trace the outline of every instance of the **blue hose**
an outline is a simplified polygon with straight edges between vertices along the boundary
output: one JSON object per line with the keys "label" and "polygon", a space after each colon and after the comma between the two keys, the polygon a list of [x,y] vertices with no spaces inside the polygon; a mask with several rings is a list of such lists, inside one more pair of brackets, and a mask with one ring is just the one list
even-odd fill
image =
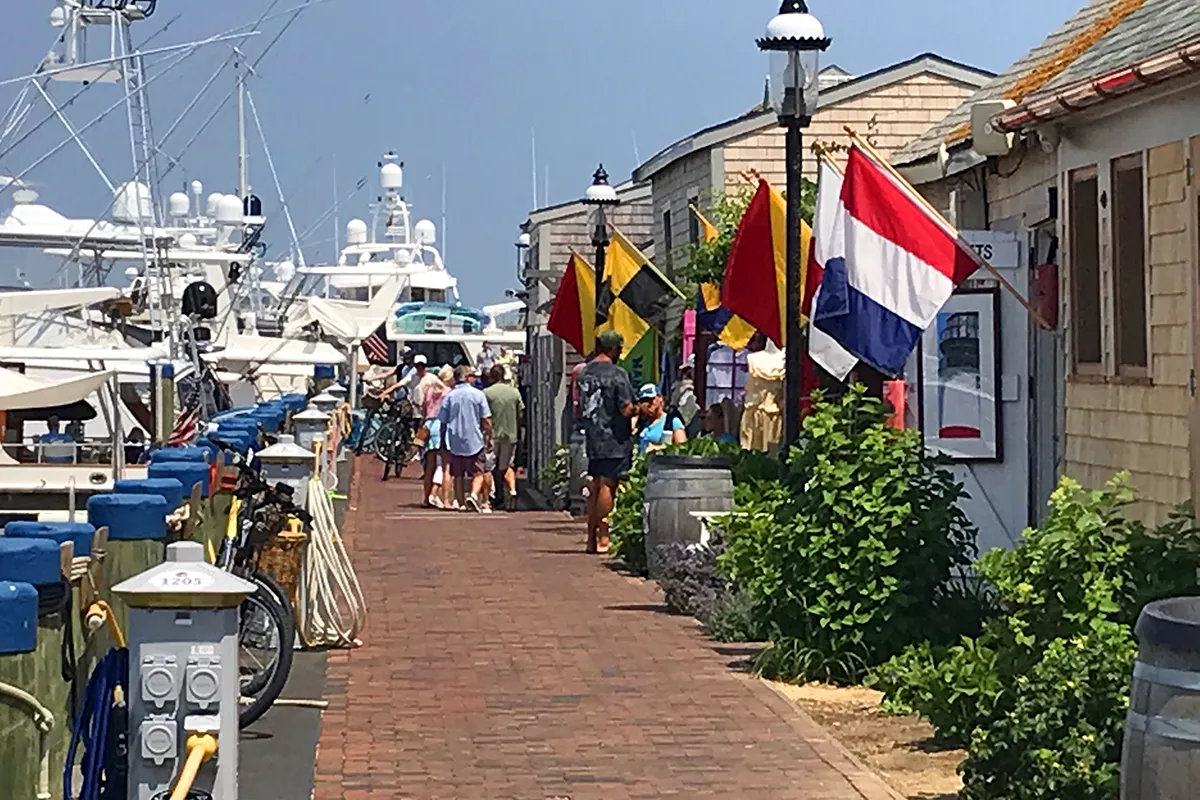
{"label": "blue hose", "polygon": [[[95,667],[87,685],[83,706],[75,722],[64,771],[64,799],[69,800],[126,800],[127,749],[127,708],[125,696],[129,664],[128,649],[112,649]],[[81,743],[84,749],[81,766],[83,778],[81,793],[77,798],[72,793],[72,774],[78,748]],[[118,687],[123,691],[120,700],[113,695]]]}

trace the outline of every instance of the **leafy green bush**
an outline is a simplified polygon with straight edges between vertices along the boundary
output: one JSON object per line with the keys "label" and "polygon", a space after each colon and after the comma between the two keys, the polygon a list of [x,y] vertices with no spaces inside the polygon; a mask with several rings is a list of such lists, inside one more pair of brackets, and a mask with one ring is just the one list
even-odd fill
{"label": "leafy green bush", "polygon": [[1126,625],[1103,620],[1081,635],[1042,642],[1042,650],[1026,672],[1005,676],[1002,699],[991,716],[973,730],[967,758],[961,768],[964,780],[963,796],[969,800],[1115,800],[1119,794],[1119,771],[1123,729],[1128,703],[1129,682],[1136,650],[1133,634]]}
{"label": "leafy green bush", "polygon": [[969,746],[964,769],[964,796],[973,800],[1095,799],[1117,797],[1121,739],[1135,645],[1131,627],[1146,601],[1196,593],[1200,538],[1188,507],[1177,509],[1163,526],[1151,531],[1123,514],[1134,496],[1123,473],[1098,490],[1087,490],[1065,477],[1051,497],[1049,516],[1041,529],[1028,530],[1015,550],[989,552],[978,561],[978,572],[994,589],[1003,615],[987,621],[980,636],[950,650],[915,646],[875,671],[871,681],[885,692],[885,706],[895,710],[912,709],[931,721],[941,739]]}
{"label": "leafy green bush", "polygon": [[647,575],[647,564],[644,539],[643,524],[645,489],[648,461],[644,455],[636,454],[626,479],[619,485],[610,517],[610,554],[621,562],[628,571],[641,576]]}
{"label": "leafy green bush", "polygon": [[552,508],[557,510],[565,507],[570,481],[570,448],[566,445],[561,445],[555,449],[551,460],[541,472],[542,487]]}
{"label": "leafy green bush", "polygon": [[726,521],[728,548],[721,558],[721,568],[759,607],[774,644],[759,658],[758,669],[781,678],[853,682],[912,643],[927,639],[932,628],[947,627],[950,621],[936,619],[950,581],[974,556],[974,532],[956,503],[965,493],[938,461],[927,456],[918,431],[897,431],[885,425],[889,412],[860,385],[835,402],[818,401],[804,424],[804,435],[791,452],[780,492],[765,493]]}
{"label": "leafy green bush", "polygon": [[919,714],[934,726],[938,743],[949,746],[965,747],[969,744],[972,731],[991,714],[1002,690],[996,664],[996,651],[974,639],[965,636],[960,644],[947,648],[938,648],[927,642],[912,646],[873,671],[866,682],[868,686],[886,692],[881,710],[887,714]]}

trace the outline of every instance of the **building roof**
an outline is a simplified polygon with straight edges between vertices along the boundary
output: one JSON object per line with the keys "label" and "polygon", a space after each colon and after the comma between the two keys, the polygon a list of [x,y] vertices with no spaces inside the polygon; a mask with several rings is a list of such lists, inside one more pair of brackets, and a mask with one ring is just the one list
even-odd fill
{"label": "building roof", "polygon": [[1200,5],[1194,0],[1148,0],[1138,10],[1132,13],[1059,75],[1045,86],[1045,90],[1057,90],[1146,59],[1200,37]]}
{"label": "building roof", "polygon": [[[932,53],[927,53],[858,77],[842,80],[821,92],[818,109],[834,105],[869,93],[920,74],[928,73],[971,86],[981,86],[994,77],[992,73],[947,59]],[[760,104],[745,114],[702,130],[672,144],[636,168],[633,174],[635,182],[645,181],[683,157],[715,147],[757,131],[778,124],[774,112]],[[840,78],[847,73],[834,64],[832,77]]]}
{"label": "building roof", "polygon": [[970,116],[972,106],[981,101],[1007,99],[1018,103],[1043,91],[1051,91],[1089,79],[1200,36],[1200,9],[1195,0],[1091,0],[1037,46],[984,86],[935,126],[893,155],[892,162],[900,167],[936,156],[944,143],[949,149],[970,143]]}
{"label": "building roof", "polygon": [[[574,200],[541,208],[531,211],[527,220],[521,227],[527,230],[534,226],[583,213],[587,211],[589,207],[583,204],[581,200]],[[647,183],[640,183],[633,181],[627,181],[614,187],[620,200],[624,203],[630,203],[648,199],[651,193],[651,186]]]}

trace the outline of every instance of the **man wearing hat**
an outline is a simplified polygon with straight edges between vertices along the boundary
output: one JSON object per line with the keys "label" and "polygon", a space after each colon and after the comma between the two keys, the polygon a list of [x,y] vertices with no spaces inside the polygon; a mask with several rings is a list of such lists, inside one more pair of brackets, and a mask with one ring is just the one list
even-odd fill
{"label": "man wearing hat", "polygon": [[609,546],[609,516],[613,508],[617,485],[630,468],[633,442],[632,419],[638,414],[633,388],[628,375],[618,364],[624,347],[623,337],[614,330],[602,331],[597,338],[595,357],[579,372],[580,416],[585,432],[588,472],[591,480],[588,498],[588,531],[587,552],[592,553],[606,553]]}

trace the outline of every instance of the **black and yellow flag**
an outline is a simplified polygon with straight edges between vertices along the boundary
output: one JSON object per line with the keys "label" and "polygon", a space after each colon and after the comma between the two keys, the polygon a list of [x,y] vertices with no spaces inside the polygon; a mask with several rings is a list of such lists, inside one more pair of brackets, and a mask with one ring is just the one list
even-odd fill
{"label": "black and yellow flag", "polygon": [[664,275],[614,226],[612,241],[607,253],[600,299],[596,311],[597,331],[614,330],[621,334],[626,344],[622,364],[630,373],[635,385],[659,381],[655,329],[664,328],[671,307],[677,299],[683,300],[683,293]]}

